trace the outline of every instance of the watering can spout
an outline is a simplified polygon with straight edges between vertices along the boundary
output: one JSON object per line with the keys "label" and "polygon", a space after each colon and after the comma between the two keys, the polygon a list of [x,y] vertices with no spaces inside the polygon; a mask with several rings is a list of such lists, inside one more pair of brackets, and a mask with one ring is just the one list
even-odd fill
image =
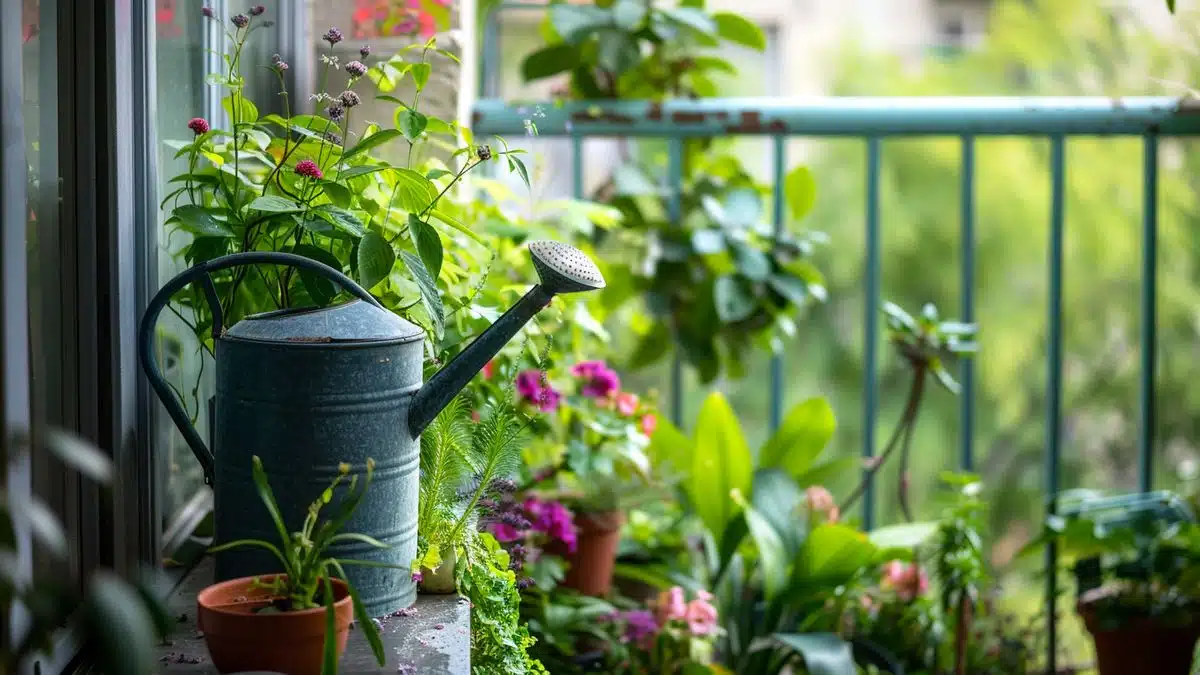
{"label": "watering can spout", "polygon": [[416,438],[441,411],[529,320],[545,307],[555,295],[602,289],[605,285],[605,280],[594,262],[583,252],[569,245],[550,241],[533,241],[527,245],[540,280],[519,301],[445,366],[429,379],[417,393],[410,408],[409,417],[410,433]]}

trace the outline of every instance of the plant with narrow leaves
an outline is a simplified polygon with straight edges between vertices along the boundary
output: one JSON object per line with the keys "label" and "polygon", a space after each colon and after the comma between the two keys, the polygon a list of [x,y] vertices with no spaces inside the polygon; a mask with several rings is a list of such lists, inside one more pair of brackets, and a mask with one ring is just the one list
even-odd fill
{"label": "plant with narrow leaves", "polygon": [[[259,587],[268,589],[273,599],[272,607],[282,611],[298,611],[326,607],[326,627],[322,673],[337,673],[337,644],[336,640],[333,578],[343,579],[352,602],[356,622],[364,634],[380,666],[385,665],[386,659],[378,628],[367,613],[356,590],[346,577],[345,567],[354,565],[408,569],[403,567],[380,562],[337,558],[327,555],[327,548],[340,542],[352,541],[383,549],[389,546],[365,534],[340,532],[362,502],[372,480],[375,461],[367,459],[364,479],[360,483],[358,475],[350,475],[351,465],[343,463],[331,483],[310,505],[300,529],[292,532],[285,523],[271,488],[261,459],[254,455],[252,470],[253,479],[261,501],[268,512],[279,536],[277,543],[254,539],[235,540],[210,548],[210,554],[248,546],[268,550],[282,565],[282,573],[267,581],[255,580]],[[336,493],[345,483],[345,493],[328,518],[321,519],[321,510],[332,503]]]}
{"label": "plant with narrow leaves", "polygon": [[901,451],[898,493],[900,506],[905,519],[912,522],[909,494],[910,480],[908,467],[912,438],[925,391],[926,375],[933,375],[940,384],[953,394],[958,394],[961,388],[945,366],[948,358],[969,358],[977,351],[976,338],[977,328],[974,324],[940,320],[937,308],[931,303],[926,303],[917,319],[893,302],[885,302],[882,309],[887,321],[888,339],[912,371],[912,380],[908,396],[901,418],[884,448],[869,464],[863,480],[849,496],[840,503],[845,511],[863,494],[875,474],[898,447]]}

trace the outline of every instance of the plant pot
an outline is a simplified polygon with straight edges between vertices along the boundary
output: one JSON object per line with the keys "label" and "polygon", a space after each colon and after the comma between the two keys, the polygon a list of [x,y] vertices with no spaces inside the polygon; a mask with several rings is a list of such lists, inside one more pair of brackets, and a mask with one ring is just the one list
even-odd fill
{"label": "plant pot", "polygon": [[1157,620],[1146,618],[1128,619],[1115,629],[1102,625],[1094,609],[1084,600],[1077,605],[1077,610],[1094,641],[1099,675],[1188,675],[1191,669],[1195,647],[1200,635],[1200,617],[1193,616],[1185,625],[1169,625]]}
{"label": "plant pot", "polygon": [[[258,613],[274,599],[266,589],[253,587],[254,577],[245,577],[215,584],[204,589],[197,597],[197,621],[199,630],[203,633],[214,666],[222,673],[239,673],[247,671],[268,671],[294,675],[320,675],[326,632],[326,611],[324,607],[300,611]],[[345,651],[353,613],[352,602],[345,582],[333,579],[337,653],[340,657]],[[271,580],[277,575],[263,575],[260,579]]]}
{"label": "plant pot", "polygon": [[624,514],[619,511],[580,514],[574,521],[578,529],[576,552],[564,556],[569,565],[562,586],[576,590],[582,594],[595,597],[602,597],[608,594],[612,586],[614,566],[620,539],[620,529],[625,519]]}
{"label": "plant pot", "polygon": [[455,572],[456,562],[456,549],[452,545],[447,551],[443,551],[442,563],[438,566],[437,570],[431,570],[427,568],[421,568],[422,580],[419,586],[420,592],[434,594],[450,594],[456,592]]}

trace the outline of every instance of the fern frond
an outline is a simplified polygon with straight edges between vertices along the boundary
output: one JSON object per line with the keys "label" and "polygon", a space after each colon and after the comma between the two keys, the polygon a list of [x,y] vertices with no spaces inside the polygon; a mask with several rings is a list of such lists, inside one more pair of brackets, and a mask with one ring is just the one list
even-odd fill
{"label": "fern frond", "polygon": [[513,406],[509,395],[503,395],[500,400],[491,402],[487,407],[475,429],[471,444],[472,463],[477,469],[473,478],[476,482],[476,486],[467,505],[455,526],[451,536],[455,541],[468,523],[472,523],[479,500],[487,493],[495,479],[508,477],[519,468],[527,428],[521,415]]}
{"label": "fern frond", "polygon": [[457,488],[470,473],[470,468],[465,460],[470,450],[471,439],[466,402],[461,396],[455,398],[438,416],[421,437],[421,452],[420,507],[418,517],[418,531],[431,533],[437,530],[435,520],[440,520],[438,514],[452,510],[458,501]]}

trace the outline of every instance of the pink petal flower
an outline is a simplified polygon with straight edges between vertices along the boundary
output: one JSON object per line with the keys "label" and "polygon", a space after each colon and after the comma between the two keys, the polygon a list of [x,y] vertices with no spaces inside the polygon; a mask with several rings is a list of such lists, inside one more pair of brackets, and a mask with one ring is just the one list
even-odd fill
{"label": "pink petal flower", "polygon": [[715,632],[717,620],[717,611],[709,602],[698,597],[687,604],[686,620],[692,634],[698,636],[710,635]]}
{"label": "pink petal flower", "polygon": [[677,585],[668,590],[660,592],[655,605],[655,614],[661,624],[676,620],[682,620],[686,618],[688,609],[682,588]]}
{"label": "pink petal flower", "polygon": [[657,418],[655,414],[651,413],[647,413],[641,417],[641,431],[647,436],[652,436],[657,426]]}

